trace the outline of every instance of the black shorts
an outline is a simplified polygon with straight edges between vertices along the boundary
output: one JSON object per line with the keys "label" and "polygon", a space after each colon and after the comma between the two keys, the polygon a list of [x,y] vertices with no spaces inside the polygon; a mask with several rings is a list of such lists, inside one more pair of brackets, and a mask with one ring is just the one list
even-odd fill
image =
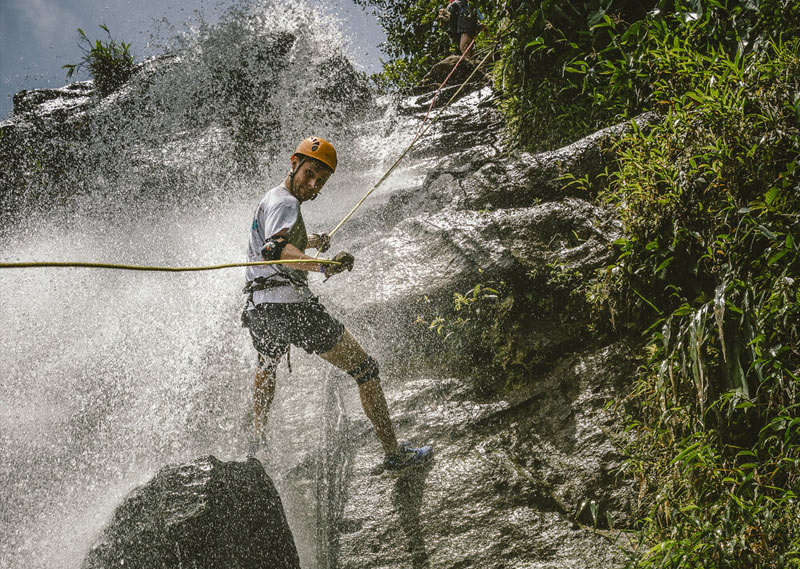
{"label": "black shorts", "polygon": [[458,20],[457,33],[460,34],[467,33],[474,37],[477,33],[478,27],[478,22],[476,18],[472,15],[460,13]]}
{"label": "black shorts", "polygon": [[321,303],[314,301],[293,303],[264,303],[257,305],[255,309],[247,311],[245,321],[250,333],[253,344],[259,355],[259,362],[262,368],[274,367],[287,350],[290,344],[303,348],[306,352],[321,354],[329,351],[339,343],[345,331],[344,325],[328,313]]}
{"label": "black shorts", "polygon": [[450,25],[450,35],[454,43],[458,46],[460,42],[461,35],[466,33],[474,37],[477,33],[478,27],[477,15],[466,0],[459,0],[450,5],[450,12],[451,16]]}

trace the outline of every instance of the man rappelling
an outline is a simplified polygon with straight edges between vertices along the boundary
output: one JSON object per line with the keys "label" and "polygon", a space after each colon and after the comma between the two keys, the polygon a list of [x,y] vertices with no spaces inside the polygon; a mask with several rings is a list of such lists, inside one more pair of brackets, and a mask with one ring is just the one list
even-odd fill
{"label": "man rappelling", "polygon": [[254,382],[254,437],[248,450],[249,457],[255,454],[262,444],[264,428],[274,395],[278,362],[293,344],[310,353],[315,353],[352,377],[357,385],[364,412],[373,425],[385,454],[383,464],[384,470],[395,471],[425,463],[434,456],[431,446],[415,448],[406,443],[398,443],[379,378],[378,362],[368,355],[348,330],[330,314],[308,287],[307,272],[320,272],[329,277],[353,267],[354,257],[343,250],[332,258],[340,264],[325,264],[305,254],[305,248],[315,248],[322,253],[328,249],[330,240],[327,234],[307,234],[301,211],[301,204],[316,198],[338,165],[335,148],[323,138],[312,137],[302,140],[290,158],[291,170],[282,184],[268,191],[256,210],[251,228],[248,251],[248,261],[299,260],[299,263],[247,267],[245,292],[248,296],[242,323],[249,329],[253,344],[258,353],[258,366]]}

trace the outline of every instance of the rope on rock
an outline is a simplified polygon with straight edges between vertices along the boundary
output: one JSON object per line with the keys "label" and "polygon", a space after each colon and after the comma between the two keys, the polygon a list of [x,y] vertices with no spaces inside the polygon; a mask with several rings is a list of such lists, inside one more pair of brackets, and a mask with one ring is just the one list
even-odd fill
{"label": "rope on rock", "polygon": [[[328,259],[318,259],[319,250],[313,261],[306,259],[280,260],[272,261],[234,263],[205,266],[195,266],[177,267],[133,265],[110,263],[86,262],[0,262],[0,269],[43,268],[85,268],[158,272],[186,272],[205,271],[239,267],[258,266],[277,264],[295,264],[312,262],[331,265],[338,265],[342,263]],[[375,190],[382,185],[421,138],[438,120],[442,114],[452,103],[483,65],[495,52],[496,48],[492,48],[434,117],[431,121],[427,122],[432,108],[438,96],[468,50],[464,52],[435,93],[427,113],[414,138],[405,150],[373,187],[369,190],[340,222],[330,231],[329,236],[333,236]],[[474,39],[470,46],[474,44]]]}
{"label": "rope on rock", "polygon": [[[420,139],[438,120],[443,113],[472,79],[475,74],[494,53],[497,48],[493,48],[487,54],[473,70],[471,73],[429,123],[419,130],[414,138],[408,146],[399,157],[373,187],[369,190],[340,222],[329,232],[329,236],[333,236],[341,227],[379,186],[387,179],[409,152]],[[434,96],[434,100],[450,76],[449,74],[443,83],[442,83]],[[428,118],[426,114],[425,121]]]}
{"label": "rope on rock", "polygon": [[418,130],[418,134],[422,130],[440,93],[447,82],[456,70],[474,44],[477,38],[477,35],[471,42],[467,48],[462,54],[442,83],[440,85],[435,93],[429,106],[426,114]]}

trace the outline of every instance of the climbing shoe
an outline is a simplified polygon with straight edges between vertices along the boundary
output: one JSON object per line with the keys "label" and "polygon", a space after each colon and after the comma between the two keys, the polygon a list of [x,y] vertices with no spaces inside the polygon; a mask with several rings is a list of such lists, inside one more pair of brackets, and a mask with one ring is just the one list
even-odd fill
{"label": "climbing shoe", "polygon": [[398,446],[397,452],[384,455],[383,469],[388,472],[399,472],[409,468],[421,466],[430,462],[433,458],[433,446],[427,445],[418,448],[412,447],[406,442],[401,442]]}

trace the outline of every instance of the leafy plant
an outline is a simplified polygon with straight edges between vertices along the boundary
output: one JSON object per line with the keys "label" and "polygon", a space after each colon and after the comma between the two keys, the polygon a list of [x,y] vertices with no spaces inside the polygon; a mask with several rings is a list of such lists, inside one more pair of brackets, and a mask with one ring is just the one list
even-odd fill
{"label": "leafy plant", "polygon": [[[800,163],[800,4],[794,0],[656,0],[646,3],[617,0],[506,0],[501,3],[478,2],[489,29],[482,46],[496,50],[493,74],[515,143],[533,149],[553,148],[599,128],[650,109],[664,118],[646,131],[635,127],[610,150],[611,164],[599,182],[572,178],[576,186],[592,187],[591,195],[615,210],[624,227],[616,262],[598,271],[590,283],[553,265],[547,275],[531,277],[579,289],[620,334],[641,342],[641,368],[630,397],[621,403],[631,437],[625,469],[641,486],[637,549],[631,554],[631,567],[800,568]],[[429,43],[430,19],[439,3],[426,0],[361,0],[380,9],[390,42],[387,80],[400,84],[419,73],[438,52]],[[509,352],[503,338],[520,337],[518,323],[544,309],[518,285],[489,311],[436,320],[434,328],[453,341],[465,331],[486,341],[496,360]],[[468,310],[482,305],[474,289],[466,298]]]}
{"label": "leafy plant", "polygon": [[[529,381],[552,365],[568,344],[579,344],[585,341],[590,332],[597,332],[583,290],[587,278],[579,272],[555,260],[538,270],[515,276],[505,281],[490,281],[477,284],[465,293],[454,292],[452,310],[441,310],[424,318],[419,315],[416,323],[435,333],[438,341],[446,345],[448,353],[453,354],[457,369],[466,364],[479,391],[486,393],[512,389]],[[559,338],[545,331],[555,322],[569,331]]]}
{"label": "leafy plant", "polygon": [[625,237],[618,242],[620,253],[616,263],[598,273],[592,299],[630,329],[644,333],[647,359],[629,402],[630,426],[639,441],[629,448],[629,471],[638,472],[641,485],[659,492],[643,492],[639,551],[632,563],[638,567],[788,567],[800,565],[800,542],[797,467],[800,463],[800,287],[800,250],[796,241],[800,225],[800,169],[800,124],[794,102],[800,89],[800,40],[774,41],[760,52],[726,51],[724,42],[699,50],[679,38],[653,44],[652,60],[668,61],[676,76],[663,75],[652,84],[652,97],[667,106],[664,121],[647,132],[635,129],[616,145],[617,164],[599,198],[615,207],[625,226]]}
{"label": "leafy plant", "polygon": [[427,320],[421,316],[417,316],[417,324],[436,334],[438,339],[449,344],[453,351],[461,355],[467,355],[472,358],[481,360],[492,359],[491,354],[480,353],[484,347],[493,343],[489,338],[495,336],[494,330],[486,326],[486,321],[491,321],[499,325],[513,300],[509,295],[505,281],[499,283],[477,284],[466,293],[454,293],[452,312],[432,315]]}
{"label": "leafy plant", "polygon": [[130,44],[123,42],[118,43],[113,39],[107,26],[102,23],[99,27],[106,32],[108,39],[104,42],[98,39],[93,45],[82,29],[78,28],[80,39],[79,45],[85,56],[76,64],[67,64],[62,67],[67,70],[67,78],[72,77],[75,72],[86,66],[95,83],[95,87],[101,96],[106,96],[123,85],[132,76],[134,65],[134,59],[130,52]]}

